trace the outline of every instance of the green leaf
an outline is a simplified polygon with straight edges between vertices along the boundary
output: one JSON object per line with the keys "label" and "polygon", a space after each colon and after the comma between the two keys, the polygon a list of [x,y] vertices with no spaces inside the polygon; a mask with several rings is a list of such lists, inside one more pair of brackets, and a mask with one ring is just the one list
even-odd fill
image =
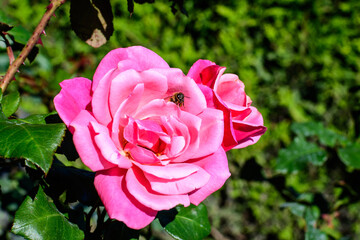
{"label": "green leaf", "polygon": [[353,143],[343,148],[338,150],[339,156],[341,160],[342,161],[348,166],[355,168],[360,169],[360,144],[358,143]]}
{"label": "green leaf", "polygon": [[26,123],[37,124],[46,124],[46,120],[45,119],[50,116],[58,114],[55,112],[50,112],[52,113],[44,114],[34,114],[27,117],[23,119],[17,119],[19,120]]}
{"label": "green leaf", "polygon": [[19,106],[20,102],[20,95],[18,91],[14,91],[16,92],[12,92],[4,96],[2,100],[2,110],[6,117],[8,117],[15,113]]}
{"label": "green leaf", "polygon": [[307,225],[307,230],[305,234],[305,240],[326,240],[328,239],[327,235],[318,229],[317,229],[311,225]]}
{"label": "green leaf", "polygon": [[0,11],[0,32],[6,32],[13,28],[14,21],[7,16],[1,9]]}
{"label": "green leaf", "polygon": [[0,156],[7,158],[23,158],[38,166],[46,173],[47,173],[52,163],[53,155],[56,149],[60,144],[65,133],[66,128],[64,124],[50,124],[46,125],[22,123],[22,122],[15,120],[0,121]]}
{"label": "green leaf", "polygon": [[114,29],[113,26],[113,17],[111,5],[109,0],[79,0],[75,1],[70,1],[70,15],[71,25],[77,36],[91,46],[96,48],[101,46],[106,43],[112,34]]}
{"label": "green leaf", "polygon": [[163,223],[161,223],[165,229],[172,237],[176,239],[191,240],[199,240],[204,238],[210,234],[211,228],[208,218],[206,206],[204,204],[200,204],[197,206],[191,205],[187,208],[180,206],[176,207],[178,213],[175,217],[175,219],[164,226]]}
{"label": "green leaf", "polygon": [[13,36],[16,42],[23,44],[27,43],[31,36],[31,32],[30,32],[20,25],[13,28],[9,31],[7,32]]}
{"label": "green leaf", "polygon": [[48,239],[69,240],[84,239],[84,234],[76,225],[71,223],[58,211],[53,203],[49,202],[42,188],[40,187],[34,200],[27,196],[23,203],[21,205],[16,213],[14,223],[11,231],[16,234],[24,237],[28,239],[46,240]]}
{"label": "green leaf", "polygon": [[304,123],[293,123],[291,126],[292,131],[296,133],[298,136],[307,137],[316,136],[318,137],[321,144],[332,147],[335,145],[337,141],[343,142],[347,140],[345,137],[329,129],[324,127],[324,125],[320,122],[308,122]]}
{"label": "green leaf", "polygon": [[4,113],[3,114],[2,103],[3,95],[1,89],[0,91],[0,120],[2,120],[6,119],[6,117]]}
{"label": "green leaf", "polygon": [[320,216],[320,211],[318,207],[316,206],[307,206],[306,208],[304,217],[307,224],[310,225],[315,225],[315,224],[317,220]]}
{"label": "green leaf", "polygon": [[301,203],[292,202],[288,202],[283,204],[282,203],[281,207],[285,207],[289,209],[293,214],[299,217],[304,217],[306,209],[306,205],[300,204]]}
{"label": "green leaf", "polygon": [[285,174],[299,171],[305,168],[305,167],[309,162],[314,165],[319,166],[323,164],[326,160],[326,151],[321,148],[315,144],[305,141],[306,140],[297,136],[292,143],[285,149],[281,149],[278,156],[275,169],[277,171]]}

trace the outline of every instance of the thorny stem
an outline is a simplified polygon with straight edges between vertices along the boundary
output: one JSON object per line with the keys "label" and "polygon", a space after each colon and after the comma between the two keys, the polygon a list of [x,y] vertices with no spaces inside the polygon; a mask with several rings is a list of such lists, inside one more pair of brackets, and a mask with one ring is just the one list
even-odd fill
{"label": "thorny stem", "polygon": [[65,3],[66,0],[52,0],[51,2],[39,23],[35,29],[31,37],[19,55],[16,59],[16,60],[12,62],[7,71],[4,77],[1,81],[0,86],[0,87],[3,93],[13,78],[14,78],[15,74],[19,68],[31,51],[38,41],[45,28],[51,17],[54,13],[56,9],[60,6]]}

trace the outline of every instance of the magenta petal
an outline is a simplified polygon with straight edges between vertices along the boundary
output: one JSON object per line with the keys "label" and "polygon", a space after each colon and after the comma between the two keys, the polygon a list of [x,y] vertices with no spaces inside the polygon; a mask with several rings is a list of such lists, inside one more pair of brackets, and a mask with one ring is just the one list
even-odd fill
{"label": "magenta petal", "polygon": [[210,174],[211,176],[208,182],[201,188],[195,191],[189,195],[191,203],[197,205],[201,202],[208,196],[219,189],[223,186],[225,182],[230,176],[226,154],[221,146],[214,154],[210,155],[199,160],[194,161],[193,163],[198,165],[203,168],[206,172]]}
{"label": "magenta petal", "polygon": [[117,168],[113,168],[108,170],[99,172],[96,174],[94,184],[110,218],[118,220],[124,222],[129,228],[136,229],[140,229],[145,227],[149,224],[156,218],[157,211],[144,206],[135,199],[128,191],[126,186],[125,179],[126,170]]}
{"label": "magenta petal", "polygon": [[250,115],[246,117],[243,121],[239,121],[233,120],[233,125],[236,139],[238,143],[239,144],[233,148],[237,148],[236,149],[245,147],[253,144],[257,142],[261,136],[265,133],[267,129],[263,124],[263,119],[261,113],[254,107],[250,107],[251,111]]}
{"label": "magenta petal", "polygon": [[[122,48],[116,49],[111,51],[103,58],[98,67],[94,75],[93,80],[93,90],[95,90],[101,78],[111,69],[116,68],[120,70],[120,71],[124,71],[129,69],[133,69],[137,71],[142,71],[153,68],[169,68],[168,64],[158,55],[152,51],[148,49],[141,46],[132,46],[134,47]],[[126,61],[126,63],[122,64],[123,61]]]}
{"label": "magenta petal", "polygon": [[170,180],[156,177],[150,174],[144,174],[149,181],[152,189],[157,192],[163,194],[185,194],[191,192],[204,186],[210,179],[210,175],[204,170],[201,168],[194,173],[186,177],[179,179],[174,179]]}
{"label": "magenta petal", "polygon": [[194,79],[197,84],[201,84],[202,83],[201,81],[200,74],[202,71],[204,69],[209,66],[215,65],[216,64],[208,60],[204,60],[200,59],[193,64],[188,73],[187,76],[192,78],[193,79]]}
{"label": "magenta petal", "polygon": [[190,203],[188,195],[166,195],[158,194],[151,190],[149,183],[146,179],[143,174],[140,170],[136,170],[136,168],[132,168],[127,171],[126,177],[126,185],[129,192],[132,195],[142,204],[152,209],[159,211],[164,210],[168,210],[180,204],[184,205],[185,207],[190,205]]}
{"label": "magenta petal", "polygon": [[95,118],[86,110],[82,110],[77,116],[71,123],[70,125],[74,130],[73,138],[74,144],[79,155],[84,164],[89,167],[93,171],[97,171],[114,167],[114,165],[108,161],[102,156],[101,152],[97,146],[94,139],[95,135],[90,129],[90,122],[96,122]]}
{"label": "magenta petal", "polygon": [[233,124],[234,126],[236,138],[239,144],[232,148],[236,149],[243,148],[256,143],[265,132],[266,132],[267,128],[263,126],[253,126],[243,123],[238,123],[234,122]]}
{"label": "magenta petal", "polygon": [[219,96],[215,93],[213,98],[216,108],[222,111],[224,116],[224,136],[222,145],[224,146],[225,151],[227,151],[231,149],[239,143],[236,140],[232,119],[232,115],[230,110],[226,105],[219,97]]}
{"label": "magenta petal", "polygon": [[225,70],[226,69],[225,67],[221,67],[217,65],[211,65],[202,70],[202,71],[200,74],[200,76],[202,84],[207,86],[211,88],[212,89],[214,89],[214,86],[216,81],[222,74]]}
{"label": "magenta petal", "polygon": [[88,79],[79,77],[61,82],[60,85],[62,89],[58,95],[54,99],[54,104],[57,111],[59,115],[66,125],[68,126],[81,110],[85,110],[85,109],[90,102],[91,101],[91,97],[90,93],[91,89],[91,81]]}

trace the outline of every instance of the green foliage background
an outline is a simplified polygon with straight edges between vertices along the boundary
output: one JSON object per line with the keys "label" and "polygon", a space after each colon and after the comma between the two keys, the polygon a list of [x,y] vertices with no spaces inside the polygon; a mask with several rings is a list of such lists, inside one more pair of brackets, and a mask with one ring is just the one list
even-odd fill
{"label": "green foliage background", "polygon": [[[339,197],[344,190],[338,186],[346,177],[343,168],[349,174],[358,175],[357,170],[343,166],[337,157],[336,150],[323,144],[317,144],[327,152],[328,161],[322,166],[307,165],[295,173],[282,173],[276,170],[277,160],[280,150],[290,145],[294,140],[296,131],[289,130],[292,123],[312,121],[319,122],[329,129],[353,142],[359,142],[360,122],[360,0],[266,0],[184,1],[188,16],[179,13],[171,14],[169,2],[159,0],[152,4],[135,5],[134,13],[130,17],[125,0],[112,0],[115,32],[107,44],[97,49],[92,48],[76,37],[70,26],[68,2],[60,8],[46,29],[46,36],[42,37],[44,45],[34,62],[21,67],[16,83],[12,83],[9,90],[18,89],[22,96],[18,116],[38,113],[47,113],[53,110],[52,98],[60,91],[58,83],[65,79],[80,76],[91,78],[97,65],[105,54],[114,48],[141,45],[153,50],[166,60],[170,66],[181,68],[185,73],[198,58],[210,60],[228,68],[226,72],[237,74],[246,86],[246,91],[262,114],[268,130],[258,143],[247,148],[228,152],[232,177],[221,190],[206,200],[211,222],[216,232],[212,232],[212,238],[218,234],[230,239],[304,239],[308,221],[294,213],[282,204],[291,200],[284,195],[284,190],[295,191],[298,195],[316,197],[320,194],[327,206],[321,209],[316,227],[327,234],[330,239],[360,239],[359,197],[350,200]],[[40,20],[48,1],[32,0],[2,0],[0,6],[7,15],[31,32]],[[1,190],[23,199],[25,194],[23,188],[11,185],[15,179],[21,178],[18,173],[10,176],[10,180],[1,179]],[[0,44],[0,76],[8,68],[8,58],[4,46]],[[259,167],[259,177],[244,177],[244,166],[250,166],[251,171]],[[273,183],[263,179],[274,179],[278,177],[284,179],[284,186],[280,192]],[[310,141],[317,143],[318,139],[314,136]],[[4,203],[1,211],[8,210]],[[11,206],[15,211],[18,206]]]}

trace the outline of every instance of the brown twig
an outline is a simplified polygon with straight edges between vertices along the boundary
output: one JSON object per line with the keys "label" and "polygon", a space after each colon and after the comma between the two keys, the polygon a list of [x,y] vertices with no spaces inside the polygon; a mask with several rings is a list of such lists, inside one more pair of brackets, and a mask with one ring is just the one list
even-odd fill
{"label": "brown twig", "polygon": [[4,77],[1,82],[0,88],[4,93],[11,80],[14,78],[15,74],[19,68],[31,51],[38,41],[45,28],[51,17],[54,13],[57,8],[63,4],[67,0],[52,0],[51,2],[39,23],[35,29],[31,37],[19,55],[16,59],[9,67]]}
{"label": "brown twig", "polygon": [[5,35],[7,34],[5,33],[0,33],[0,34],[4,41],[6,45],[7,52],[9,59],[10,66],[13,62],[14,62],[15,58],[13,53],[11,45],[7,39]]}

